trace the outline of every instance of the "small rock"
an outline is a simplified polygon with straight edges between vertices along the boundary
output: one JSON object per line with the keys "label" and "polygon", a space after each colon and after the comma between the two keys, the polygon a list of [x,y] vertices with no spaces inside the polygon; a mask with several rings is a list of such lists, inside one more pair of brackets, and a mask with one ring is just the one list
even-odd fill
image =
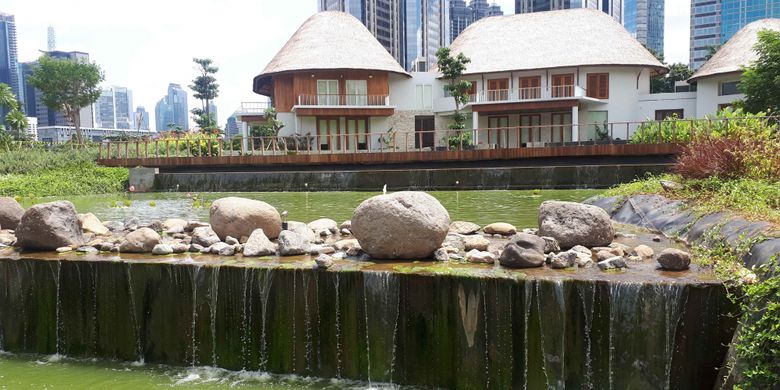
{"label": "small rock", "polygon": [[542,236],[544,237],[540,237],[545,241],[545,244],[544,253],[559,252],[561,250],[559,245],[556,239],[552,237]]}
{"label": "small rock", "polygon": [[73,248],[69,246],[65,246],[63,247],[59,247],[54,250],[58,253],[65,253],[73,251]]}
{"label": "small rock", "polygon": [[115,245],[111,243],[107,242],[103,242],[98,245],[97,249],[101,251],[108,252],[112,251],[113,248],[114,250]]}
{"label": "small rock", "polygon": [[93,233],[97,235],[107,235],[110,231],[106,226],[102,224],[98,218],[92,213],[87,213],[83,214],[79,214],[78,217],[81,224],[82,230],[85,232]]}
{"label": "small rock", "polygon": [[475,249],[473,249],[465,254],[465,261],[472,263],[495,264],[496,256],[492,253]]}
{"label": "small rock", "polygon": [[346,240],[341,240],[334,243],[333,246],[336,250],[343,251],[345,251],[351,248],[356,246],[359,247],[359,244],[357,239],[344,239]]}
{"label": "small rock", "polygon": [[448,234],[445,238],[444,243],[443,241],[442,247],[449,247],[457,249],[459,251],[465,251],[465,246],[464,237],[460,235]]}
{"label": "small rock", "polygon": [[509,243],[504,249],[499,257],[499,261],[502,266],[513,268],[530,268],[539,267],[543,265],[546,257],[539,251],[522,247],[514,243]]}
{"label": "small rock", "polygon": [[600,261],[597,264],[600,269],[604,271],[612,269],[620,269],[628,267],[624,260],[622,256],[616,256],[606,260]]}
{"label": "small rock", "polygon": [[157,232],[149,228],[146,227],[140,228],[126,235],[123,242],[119,246],[120,252],[131,253],[146,253],[151,252],[156,245],[160,243],[161,238]]}
{"label": "small rock", "polygon": [[229,236],[227,236],[224,242],[230,245],[234,245],[239,244],[238,238],[237,240],[236,238]]}
{"label": "small rock", "polygon": [[679,190],[683,188],[683,185],[679,183],[672,181],[666,180],[662,180],[661,179],[660,184],[665,191],[671,192]]}
{"label": "small rock", "polygon": [[140,220],[136,217],[131,217],[124,221],[123,226],[124,224],[124,229],[129,231],[133,231],[138,229],[140,225]]}
{"label": "small rock", "polygon": [[171,246],[174,254],[175,253],[183,253],[188,252],[190,248],[190,244],[180,243],[176,243],[172,245]]}
{"label": "small rock", "polygon": [[233,245],[235,254],[236,253],[243,253],[244,249],[244,245],[243,245],[239,243],[234,245]]}
{"label": "small rock", "polygon": [[602,261],[618,256],[623,257],[610,251],[605,250],[601,250],[596,253],[596,257],[598,261]]}
{"label": "small rock", "polygon": [[173,239],[178,239],[183,240],[190,237],[185,233],[173,233],[171,237],[175,238]]}
{"label": "small rock", "polygon": [[117,221],[107,221],[102,224],[112,232],[119,232],[124,231],[125,227],[124,223]]}
{"label": "small rock", "polygon": [[593,261],[591,257],[590,256],[586,257],[581,253],[577,251],[578,257],[577,255],[577,259],[575,262],[579,268],[585,268],[590,267],[593,265]]}
{"label": "small rock", "polygon": [[474,249],[481,251],[487,251],[489,244],[490,246],[490,241],[481,235],[468,235],[463,237],[464,249],[466,251],[470,251]]}
{"label": "small rock", "polygon": [[522,248],[530,249],[543,254],[548,243],[542,238],[538,236],[529,234],[519,233],[514,236],[510,239],[510,243],[514,243],[515,244]]}
{"label": "small rock", "polygon": [[445,248],[439,248],[434,252],[433,256],[434,260],[439,261],[449,261],[449,254]]}
{"label": "small rock", "polygon": [[449,257],[450,260],[453,261],[463,261],[464,259],[465,258],[461,255],[459,254],[450,254]]}
{"label": "small rock", "polygon": [[576,245],[570,249],[573,251],[578,252],[585,254],[586,254],[590,257],[592,256],[592,252],[591,249],[581,245]]}
{"label": "small rock", "polygon": [[205,222],[195,221],[188,221],[185,227],[185,231],[190,232],[194,231],[196,228],[203,227],[210,227],[210,224]]}
{"label": "small rock", "polygon": [[262,229],[257,229],[253,231],[244,245],[243,254],[245,257],[264,256],[274,255],[276,252],[276,245],[267,238]]}
{"label": "small rock", "polygon": [[458,234],[467,235],[473,234],[479,231],[481,228],[480,226],[474,223],[463,221],[455,221],[450,224],[449,228],[449,232]]}
{"label": "small rock", "polygon": [[348,220],[343,222],[339,225],[339,229],[344,229],[351,230],[352,226],[352,224],[350,220]]}
{"label": "small rock", "polygon": [[673,248],[668,248],[659,253],[656,259],[662,269],[667,270],[677,271],[688,270],[691,260],[691,255],[687,252]]}
{"label": "small rock", "polygon": [[351,233],[349,229],[342,228],[341,230],[340,228],[340,234],[343,236],[347,236],[351,235]]}
{"label": "small rock", "polygon": [[526,234],[537,235],[538,235],[538,228],[524,228],[521,232]]}
{"label": "small rock", "polygon": [[213,244],[210,248],[210,253],[215,254],[222,256],[231,256],[235,254],[235,249],[233,245],[228,244],[224,242],[220,242]]}
{"label": "small rock", "polygon": [[188,224],[188,222],[183,219],[177,218],[171,218],[163,221],[162,225],[165,232],[171,234],[176,233],[180,233],[184,232]]}
{"label": "small rock", "polygon": [[626,260],[630,262],[641,262],[643,261],[642,257],[636,256],[630,256],[626,257]]}
{"label": "small rock", "polygon": [[287,230],[292,231],[301,235],[311,242],[318,240],[318,236],[304,223],[295,221],[289,221],[287,225],[288,226]]}
{"label": "small rock", "polygon": [[199,227],[195,228],[192,232],[192,243],[200,245],[204,247],[208,247],[212,245],[221,241],[219,237],[210,227],[206,226],[207,227]]}
{"label": "small rock", "polygon": [[301,235],[291,231],[287,230],[281,232],[278,238],[278,244],[279,246],[278,251],[281,256],[287,256],[302,255],[308,253],[311,243]]}
{"label": "small rock", "polygon": [[318,254],[331,254],[336,252],[336,250],[334,247],[330,246],[323,246],[319,245],[318,244],[317,249]]}
{"label": "small rock", "polygon": [[142,227],[146,227],[153,230],[158,233],[162,233],[164,229],[161,221],[152,221],[152,222]]}
{"label": "small rock", "polygon": [[315,261],[317,268],[322,269],[326,269],[330,268],[333,264],[333,257],[328,255],[329,254],[319,254],[315,259]]}
{"label": "small rock", "polygon": [[578,252],[568,251],[566,252],[562,252],[555,255],[550,263],[551,268],[556,269],[561,269],[573,267],[575,265],[578,258]]}
{"label": "small rock", "polygon": [[657,235],[652,238],[652,241],[657,242],[661,242],[662,240],[663,239],[659,236]]}
{"label": "small rock", "polygon": [[457,254],[461,252],[461,250],[457,248],[450,246],[446,245],[442,247],[448,254]]}
{"label": "small rock", "polygon": [[165,244],[156,244],[152,250],[152,254],[157,255],[165,255],[172,254],[174,251],[171,245]]}
{"label": "small rock", "polygon": [[646,245],[642,244],[634,248],[630,252],[632,256],[640,257],[640,260],[649,260],[653,258],[654,253],[653,249]]}
{"label": "small rock", "polygon": [[202,253],[205,248],[202,246],[198,244],[190,244],[188,251],[194,253]]}
{"label": "small rock", "polygon": [[200,253],[205,254],[211,253],[211,247],[203,247],[200,252]]}
{"label": "small rock", "polygon": [[90,254],[98,253],[98,250],[92,246],[81,246],[77,248],[76,251],[81,253]]}
{"label": "small rock", "polygon": [[12,245],[16,242],[16,238],[14,234],[9,231],[4,231],[0,232],[0,244],[2,244],[8,246]]}
{"label": "small rock", "polygon": [[517,233],[515,226],[507,223],[497,222],[499,223],[493,223],[488,225],[483,228],[483,231],[488,234],[497,234],[503,236],[509,236]]}
{"label": "small rock", "polygon": [[616,232],[614,236],[616,238],[622,238],[633,239],[637,237],[637,235],[636,234],[621,232]]}
{"label": "small rock", "polygon": [[632,248],[630,246],[617,242],[613,242],[608,246],[611,248],[616,249],[614,248],[619,248],[622,252],[621,251],[621,255],[625,255],[631,252]]}
{"label": "small rock", "polygon": [[322,218],[323,219],[318,219],[309,223],[307,227],[313,231],[315,235],[326,236],[334,234],[339,231],[339,227],[337,223],[332,219]]}
{"label": "small rock", "polygon": [[364,253],[360,247],[358,246],[354,246],[349,248],[346,250],[346,255],[352,257],[359,257]]}

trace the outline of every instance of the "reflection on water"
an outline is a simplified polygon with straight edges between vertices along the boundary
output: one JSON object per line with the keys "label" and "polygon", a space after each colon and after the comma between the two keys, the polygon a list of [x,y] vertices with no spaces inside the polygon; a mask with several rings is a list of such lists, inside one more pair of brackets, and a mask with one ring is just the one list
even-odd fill
{"label": "reflection on water", "polygon": [[[289,210],[289,220],[308,221],[324,217],[330,218],[340,222],[351,218],[353,210],[364,200],[380,193],[368,192],[261,192],[239,193],[204,193],[192,194],[167,192],[149,194],[82,196],[69,197],[79,212],[92,212],[102,220],[123,220],[135,215],[143,222],[176,218],[208,220],[208,206],[213,200],[227,196],[240,196],[264,201],[276,207],[280,211]],[[569,190],[505,191],[446,191],[428,192],[440,200],[449,212],[452,220],[468,220],[482,225],[499,221],[511,223],[519,227],[537,226],[537,207],[545,200],[558,200],[581,201],[600,192],[599,190]],[[26,207],[34,203],[46,202],[52,199],[22,200]]]}

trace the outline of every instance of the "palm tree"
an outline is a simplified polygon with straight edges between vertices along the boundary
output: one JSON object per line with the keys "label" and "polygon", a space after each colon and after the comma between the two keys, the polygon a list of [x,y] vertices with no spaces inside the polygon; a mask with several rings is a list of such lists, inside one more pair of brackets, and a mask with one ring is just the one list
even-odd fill
{"label": "palm tree", "polygon": [[16,98],[11,88],[8,84],[0,83],[0,107],[6,107],[12,109],[18,108],[18,103]]}
{"label": "palm tree", "polygon": [[7,124],[14,135],[14,138],[18,139],[22,139],[27,138],[26,130],[29,125],[26,115],[22,111],[17,108],[15,108],[6,114],[5,120]]}

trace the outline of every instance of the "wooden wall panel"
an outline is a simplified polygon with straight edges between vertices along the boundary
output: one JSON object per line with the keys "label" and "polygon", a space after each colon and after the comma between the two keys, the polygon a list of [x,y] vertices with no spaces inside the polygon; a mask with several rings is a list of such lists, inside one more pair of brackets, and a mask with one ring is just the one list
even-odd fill
{"label": "wooden wall panel", "polygon": [[279,75],[273,77],[273,103],[278,112],[291,112],[295,101],[293,94],[293,79],[292,75]]}
{"label": "wooden wall panel", "polygon": [[387,72],[375,72],[343,70],[345,71],[309,71],[273,76],[273,100],[278,112],[291,112],[293,106],[297,103],[299,95],[315,95],[317,91],[317,79],[339,80],[339,93],[344,94],[346,90],[346,80],[367,80],[367,91],[369,95],[389,95],[389,78]]}

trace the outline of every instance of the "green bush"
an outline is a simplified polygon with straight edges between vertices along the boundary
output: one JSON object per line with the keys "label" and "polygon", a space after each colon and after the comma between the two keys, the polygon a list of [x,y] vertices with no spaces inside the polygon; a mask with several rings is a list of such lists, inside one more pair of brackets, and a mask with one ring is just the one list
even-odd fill
{"label": "green bush", "polygon": [[640,125],[631,137],[630,143],[687,143],[700,136],[711,135],[715,137],[725,136],[734,132],[755,133],[773,132],[776,128],[776,124],[771,122],[765,113],[749,114],[740,109],[735,110],[728,108],[718,112],[716,116],[707,116],[703,119],[689,120],[672,117],[666,118],[662,121],[649,121]]}

